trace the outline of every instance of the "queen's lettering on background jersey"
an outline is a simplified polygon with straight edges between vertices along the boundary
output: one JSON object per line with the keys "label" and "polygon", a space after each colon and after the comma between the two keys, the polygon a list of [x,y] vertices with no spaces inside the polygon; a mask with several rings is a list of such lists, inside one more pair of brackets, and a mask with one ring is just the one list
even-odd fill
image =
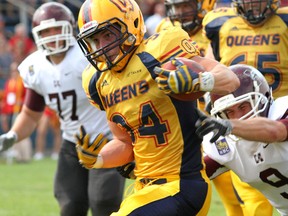
{"label": "queen's lettering on background jersey", "polygon": [[227,46],[231,47],[234,46],[241,46],[260,45],[276,45],[280,43],[280,35],[278,34],[269,34],[265,35],[252,35],[234,36],[228,36],[226,40]]}

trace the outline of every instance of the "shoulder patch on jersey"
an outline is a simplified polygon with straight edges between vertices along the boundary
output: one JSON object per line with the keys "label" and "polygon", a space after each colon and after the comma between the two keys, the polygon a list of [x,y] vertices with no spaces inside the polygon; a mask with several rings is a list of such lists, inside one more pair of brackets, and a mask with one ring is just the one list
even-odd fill
{"label": "shoulder patch on jersey", "polygon": [[29,74],[30,76],[34,75],[35,71],[34,70],[34,65],[30,65],[28,69],[29,70]]}
{"label": "shoulder patch on jersey", "polygon": [[215,142],[215,145],[219,154],[220,155],[224,155],[230,152],[230,149],[228,144],[225,138],[223,138]]}

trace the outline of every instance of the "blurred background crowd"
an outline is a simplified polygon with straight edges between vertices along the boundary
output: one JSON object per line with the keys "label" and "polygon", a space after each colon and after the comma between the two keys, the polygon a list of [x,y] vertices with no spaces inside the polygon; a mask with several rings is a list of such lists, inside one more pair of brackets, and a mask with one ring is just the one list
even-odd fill
{"label": "blurred background crowd", "polygon": [[[49,1],[41,0],[0,0],[0,90],[0,109],[1,119],[0,132],[1,134],[8,131],[15,117],[21,109],[25,93],[25,89],[19,76],[17,71],[17,67],[21,61],[36,49],[32,36],[31,29],[31,21],[34,11],[42,4]],[[57,159],[57,155],[61,141],[61,137],[59,125],[57,118],[51,111],[47,110],[44,115],[37,130],[32,137],[24,141],[22,145],[14,145],[18,148],[10,151],[11,158],[16,157],[17,161],[22,162],[29,162],[32,158],[35,160],[41,160],[49,153],[53,159]],[[166,16],[164,2],[164,0],[137,0],[138,3],[143,13],[147,29],[146,38],[155,32],[154,31],[159,22]],[[78,15],[78,11],[84,0],[57,0],[71,9],[76,19]],[[225,4],[230,7],[232,0],[218,0],[217,6]]]}

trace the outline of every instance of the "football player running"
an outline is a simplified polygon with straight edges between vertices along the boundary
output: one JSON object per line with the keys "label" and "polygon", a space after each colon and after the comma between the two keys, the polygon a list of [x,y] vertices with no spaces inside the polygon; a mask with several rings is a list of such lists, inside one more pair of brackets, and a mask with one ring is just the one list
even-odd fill
{"label": "football player running", "polygon": [[[211,93],[211,97],[212,107],[211,114],[221,118],[216,118],[205,116],[202,112],[201,116],[196,124],[197,128],[196,132],[200,137],[204,137],[203,144],[206,155],[205,159],[207,174],[212,179],[220,173],[229,169],[233,170],[239,177],[243,181],[260,191],[278,211],[283,216],[288,216],[288,189],[287,185],[288,173],[288,118],[287,114],[288,106],[288,96],[284,96],[273,101],[271,91],[263,75],[256,69],[250,66],[238,64],[230,67],[240,80],[240,87],[230,94],[223,96]],[[257,209],[257,215],[266,215],[265,206]]]}
{"label": "football player running", "polygon": [[[276,98],[287,94],[288,86],[287,84],[288,80],[287,58],[288,36],[287,25],[288,7],[283,7],[279,8],[280,4],[280,0],[233,0],[233,4],[234,8],[219,8],[208,13],[203,20],[203,28],[206,35],[211,42],[215,59],[228,66],[240,63],[251,65],[256,68],[264,75],[273,91],[273,96]],[[265,207],[267,216],[272,215],[272,208],[264,197],[261,200],[258,195],[252,196],[254,189],[250,190],[248,185],[241,182],[237,176],[232,173],[232,180],[235,188],[245,205],[243,211],[249,214],[257,215],[257,208],[261,212]],[[245,200],[241,194],[250,194],[249,199]],[[225,200],[226,193],[224,189],[221,198]],[[217,191],[221,191],[220,187]],[[248,208],[249,201],[251,203]]]}
{"label": "football player running", "polygon": [[[169,28],[144,40],[145,28],[142,14],[135,0],[124,1],[94,0],[86,0],[79,11],[78,23],[80,31],[77,38],[84,54],[91,63],[83,73],[83,86],[91,103],[101,110],[105,110],[109,125],[114,138],[106,144],[101,141],[101,136],[89,149],[89,144],[81,132],[78,136],[78,152],[81,163],[87,168],[116,167],[135,160],[135,193],[124,199],[119,210],[111,215],[176,216],[207,215],[211,199],[211,187],[205,171],[201,144],[202,140],[198,138],[193,127],[198,117],[196,112],[196,101],[183,101],[175,99],[171,94],[183,94],[201,91],[211,91],[222,94],[226,94],[238,87],[239,83],[237,76],[225,66],[214,60],[200,57],[198,49],[187,33],[179,27]],[[193,59],[206,69],[201,73],[196,73],[178,60],[171,60],[177,69],[170,71],[163,69],[159,66],[176,57],[184,57]]]}
{"label": "football player running", "polygon": [[79,129],[80,125],[84,125],[89,131],[92,139],[98,134],[101,133],[107,134],[107,138],[113,138],[109,135],[110,131],[106,120],[105,113],[95,109],[89,103],[82,87],[82,72],[89,62],[84,57],[77,43],[74,35],[75,25],[75,20],[70,10],[65,6],[59,3],[54,2],[50,2],[42,5],[36,10],[33,16],[33,27],[32,31],[38,50],[26,58],[20,65],[18,69],[26,87],[27,91],[24,105],[14,124],[8,133],[0,136],[0,148],[2,152],[12,146],[15,142],[31,135],[38,123],[46,105],[57,112],[60,119],[61,127],[63,134],[63,141],[59,155],[54,187],[54,193],[60,207],[62,216],[86,216],[90,207],[93,216],[104,215],[109,215],[114,211],[118,210],[122,199],[124,184],[124,178],[114,169],[109,169],[87,170],[78,162],[74,135]]}

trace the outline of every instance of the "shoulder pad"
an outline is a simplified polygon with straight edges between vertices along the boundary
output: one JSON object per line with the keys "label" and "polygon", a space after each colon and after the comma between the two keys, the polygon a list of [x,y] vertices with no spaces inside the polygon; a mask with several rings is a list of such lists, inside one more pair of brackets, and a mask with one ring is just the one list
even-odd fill
{"label": "shoulder pad", "polygon": [[281,119],[286,112],[288,112],[288,96],[283,96],[278,98],[274,101],[273,102],[269,109],[269,111],[268,118],[273,120],[277,120]]}
{"label": "shoulder pad", "polygon": [[277,10],[276,15],[277,15],[282,19],[284,23],[288,26],[288,7],[282,7]]}
{"label": "shoulder pad", "polygon": [[234,9],[230,8],[218,8],[214,10],[207,13],[203,20],[203,25],[205,28],[206,29],[214,29],[214,30],[218,29],[229,19],[237,16]]}
{"label": "shoulder pad", "polygon": [[173,26],[173,25],[169,18],[167,17],[163,19],[162,19],[160,23],[156,26],[155,32],[160,32],[162,30]]}

